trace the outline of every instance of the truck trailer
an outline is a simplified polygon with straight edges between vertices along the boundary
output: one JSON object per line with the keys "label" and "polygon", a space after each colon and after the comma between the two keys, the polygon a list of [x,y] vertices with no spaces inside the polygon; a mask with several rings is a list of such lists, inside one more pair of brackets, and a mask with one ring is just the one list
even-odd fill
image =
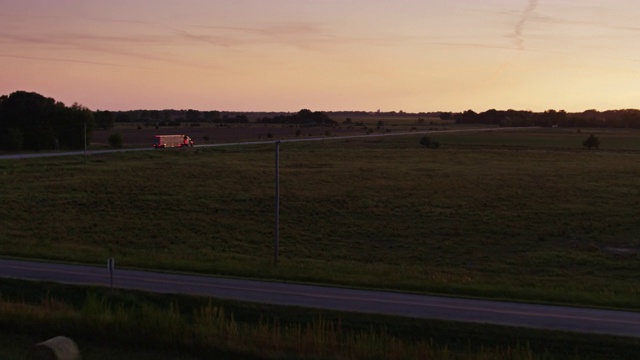
{"label": "truck trailer", "polygon": [[157,149],[157,148],[178,147],[192,147],[193,143],[192,139],[186,135],[155,135],[154,138],[154,142],[153,147]]}

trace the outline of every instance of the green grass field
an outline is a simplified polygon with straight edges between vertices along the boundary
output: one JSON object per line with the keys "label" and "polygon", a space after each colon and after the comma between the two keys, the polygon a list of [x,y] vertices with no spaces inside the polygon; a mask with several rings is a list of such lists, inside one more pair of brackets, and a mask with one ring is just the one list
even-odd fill
{"label": "green grass field", "polygon": [[118,266],[142,267],[447,294],[631,308],[640,308],[640,287],[634,279],[640,268],[638,253],[640,246],[640,133],[618,131],[596,132],[602,141],[601,150],[586,150],[581,143],[591,133],[551,129],[534,131],[432,134],[442,145],[437,150],[420,148],[421,135],[281,144],[280,160],[280,263],[273,263],[274,215],[274,145],[142,152],[91,156],[87,164],[79,157],[0,161],[0,189],[3,205],[0,211],[0,255],[103,264],[108,257],[115,257]]}

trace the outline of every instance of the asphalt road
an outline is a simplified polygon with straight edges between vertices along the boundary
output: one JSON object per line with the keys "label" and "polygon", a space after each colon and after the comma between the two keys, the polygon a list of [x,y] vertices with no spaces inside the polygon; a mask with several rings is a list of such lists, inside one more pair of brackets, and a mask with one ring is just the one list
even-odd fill
{"label": "asphalt road", "polygon": [[235,279],[123,269],[115,268],[112,277],[106,263],[104,267],[87,266],[0,259],[0,276],[3,277],[84,285],[111,286],[111,280],[115,288],[139,290],[162,293],[181,293],[252,302],[366,313],[402,316],[406,317],[483,323],[566,331],[640,337],[640,313],[634,312],[565,307],[467,299],[317,286]]}

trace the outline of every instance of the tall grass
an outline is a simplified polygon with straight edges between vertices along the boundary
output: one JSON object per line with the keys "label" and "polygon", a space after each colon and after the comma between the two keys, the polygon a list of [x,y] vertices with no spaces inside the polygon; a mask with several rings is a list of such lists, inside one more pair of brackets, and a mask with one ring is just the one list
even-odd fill
{"label": "tall grass", "polygon": [[239,302],[180,295],[154,294],[135,291],[114,291],[100,287],[88,288],[68,285],[0,279],[0,358],[6,358],[6,350],[16,346],[8,338],[31,339],[31,345],[57,335],[70,336],[78,343],[86,359],[155,359],[171,360],[218,359],[374,358],[439,359],[485,359],[496,358],[519,359],[636,359],[640,339],[589,334],[578,334],[489,325],[327,311]]}
{"label": "tall grass", "polygon": [[193,314],[186,316],[175,305],[165,308],[143,303],[140,307],[111,306],[105,298],[89,295],[81,309],[77,310],[61,301],[47,298],[39,305],[18,302],[0,301],[0,323],[4,329],[13,329],[14,334],[40,334],[44,336],[63,333],[74,338],[85,340],[90,339],[97,343],[134,349],[145,349],[172,354],[183,353],[208,358],[219,353],[258,357],[268,359],[300,358],[305,359],[439,359],[531,359],[536,357],[528,346],[483,348],[477,351],[469,349],[461,352],[440,347],[428,341],[409,341],[392,336],[383,330],[351,331],[335,323],[319,318],[307,325],[283,325],[261,321],[255,325],[239,324],[221,308],[210,304],[194,310]]}

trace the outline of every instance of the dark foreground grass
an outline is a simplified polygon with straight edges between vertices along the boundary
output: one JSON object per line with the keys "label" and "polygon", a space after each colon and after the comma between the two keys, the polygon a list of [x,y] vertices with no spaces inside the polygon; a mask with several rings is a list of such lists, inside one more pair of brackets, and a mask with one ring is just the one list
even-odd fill
{"label": "dark foreground grass", "polygon": [[110,291],[104,288],[89,288],[5,279],[0,281],[2,291],[0,303],[0,329],[0,358],[17,359],[35,343],[60,335],[71,337],[78,343],[85,359],[165,359],[170,360],[227,359],[482,359],[636,359],[640,339],[543,331],[530,329],[357,314],[265,305],[174,295],[162,295],[131,291]]}
{"label": "dark foreground grass", "polygon": [[442,144],[440,150],[421,149],[418,136],[323,141],[281,144],[280,160],[280,263],[273,263],[274,215],[274,145],[145,152],[92,156],[87,164],[79,157],[0,161],[0,255],[104,264],[108,257],[115,257],[117,265],[406,290],[410,291],[631,308],[640,308],[640,287],[635,279],[640,270],[638,251],[640,247],[640,152],[631,144],[640,143],[638,133],[614,132],[601,135],[601,151],[582,149],[584,133],[547,130],[531,133],[431,134]]}
{"label": "dark foreground grass", "polygon": [[[80,350],[83,359],[92,360],[196,360],[200,360],[200,357],[187,355],[173,354],[169,354],[165,352],[152,349],[145,350],[100,344],[96,339],[87,341],[74,339]],[[17,335],[8,329],[0,330],[0,358],[4,360],[25,360],[29,351],[33,346],[50,338],[40,335],[27,335],[21,334]],[[224,360],[231,360],[235,357],[217,357],[217,359]]]}

